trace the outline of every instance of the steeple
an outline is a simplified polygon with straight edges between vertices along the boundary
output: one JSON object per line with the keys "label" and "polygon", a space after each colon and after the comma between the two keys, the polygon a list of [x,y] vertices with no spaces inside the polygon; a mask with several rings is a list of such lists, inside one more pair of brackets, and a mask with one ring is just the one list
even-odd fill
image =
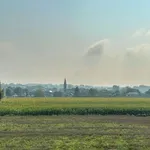
{"label": "steeple", "polygon": [[66,92],[67,86],[67,82],[65,77],[64,82],[64,92]]}

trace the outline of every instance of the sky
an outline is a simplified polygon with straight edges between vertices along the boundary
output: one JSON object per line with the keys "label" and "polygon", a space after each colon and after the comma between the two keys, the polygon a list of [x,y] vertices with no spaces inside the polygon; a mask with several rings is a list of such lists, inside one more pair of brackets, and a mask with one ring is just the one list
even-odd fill
{"label": "sky", "polygon": [[68,0],[0,0],[0,74],[0,80],[5,83],[63,83],[64,78],[67,78],[68,82],[74,84],[106,85],[117,84],[121,85],[126,84],[134,85],[143,84],[150,85],[150,18],[149,16],[150,12],[149,8],[150,4],[150,0]]}

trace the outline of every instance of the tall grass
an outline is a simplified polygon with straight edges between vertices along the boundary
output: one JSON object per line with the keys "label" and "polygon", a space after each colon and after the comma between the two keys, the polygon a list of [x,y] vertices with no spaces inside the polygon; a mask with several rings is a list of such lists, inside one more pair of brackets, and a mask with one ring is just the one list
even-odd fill
{"label": "tall grass", "polygon": [[148,98],[13,98],[3,99],[0,103],[0,114],[1,116],[6,115],[73,115],[124,115],[137,115],[150,116],[150,99]]}

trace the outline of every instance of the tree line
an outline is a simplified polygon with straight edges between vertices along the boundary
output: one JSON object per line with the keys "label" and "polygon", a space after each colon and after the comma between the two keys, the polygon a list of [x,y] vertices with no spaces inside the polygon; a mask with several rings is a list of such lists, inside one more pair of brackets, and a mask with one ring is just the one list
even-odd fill
{"label": "tree line", "polygon": [[[30,88],[31,89],[26,88],[16,87],[7,87],[5,92],[5,96],[10,97],[47,97],[118,97],[131,96],[135,96],[139,97],[142,96],[146,96],[150,97],[150,89],[144,93],[142,93],[137,89],[132,88],[130,87],[126,87],[121,89],[117,86],[113,86],[112,90],[104,89],[88,88],[90,89],[83,88],[76,86],[76,87],[71,89],[67,89],[65,93],[64,92],[63,90],[55,89],[55,91],[51,92],[47,89],[43,89],[42,87]],[[0,99],[2,99],[4,95],[4,89],[0,89]],[[131,95],[134,94],[136,95]]]}

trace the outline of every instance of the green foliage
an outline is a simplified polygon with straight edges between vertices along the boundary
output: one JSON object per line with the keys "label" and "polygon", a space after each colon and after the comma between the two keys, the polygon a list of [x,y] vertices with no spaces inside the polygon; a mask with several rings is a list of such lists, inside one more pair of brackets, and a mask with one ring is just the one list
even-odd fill
{"label": "green foliage", "polygon": [[14,93],[19,96],[22,96],[23,90],[21,87],[17,87],[14,89]]}
{"label": "green foliage", "polygon": [[79,97],[80,95],[80,91],[78,86],[77,86],[74,91],[74,97]]}
{"label": "green foliage", "polygon": [[11,88],[7,88],[6,91],[6,96],[12,96],[12,92]]}
{"label": "green foliage", "polygon": [[0,101],[4,96],[4,90],[2,89],[0,89]]}
{"label": "green foliage", "polygon": [[60,91],[57,91],[53,93],[53,96],[56,97],[62,97],[63,95],[64,94]]}
{"label": "green foliage", "polygon": [[150,89],[144,93],[147,95],[150,95]]}
{"label": "green foliage", "polygon": [[34,97],[44,97],[44,91],[40,88],[36,90],[34,95],[36,96]]}
{"label": "green foliage", "polygon": [[89,91],[88,96],[93,97],[97,96],[98,92],[96,89],[91,88],[90,90],[89,88]]}
{"label": "green foliage", "polygon": [[148,98],[96,98],[8,98],[4,100],[6,101],[1,101],[0,106],[0,114],[1,116],[6,115],[72,115],[70,114],[77,115],[127,115],[146,116],[150,116],[150,99]]}

